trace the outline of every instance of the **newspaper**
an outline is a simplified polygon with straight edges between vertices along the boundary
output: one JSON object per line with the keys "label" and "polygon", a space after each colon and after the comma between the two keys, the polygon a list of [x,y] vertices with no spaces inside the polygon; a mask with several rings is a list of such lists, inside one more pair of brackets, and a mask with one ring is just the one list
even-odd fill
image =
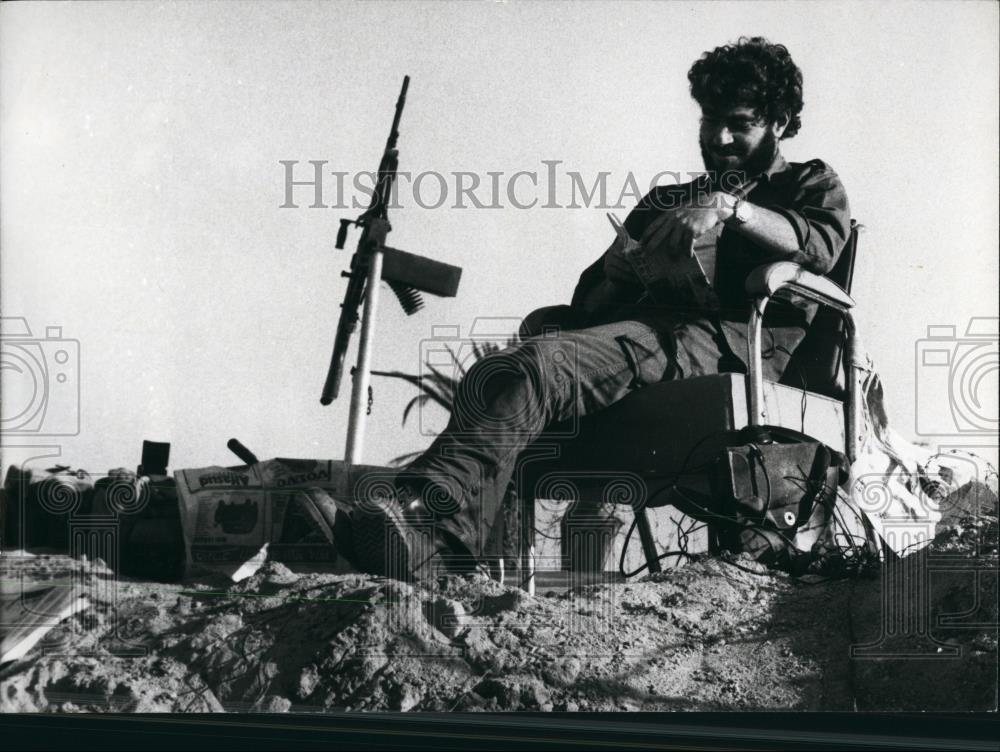
{"label": "newspaper", "polygon": [[352,479],[367,471],[384,469],[356,465],[349,471],[343,462],[330,460],[272,459],[248,466],[186,469],[175,472],[185,546],[187,574],[204,569],[222,572],[236,581],[252,574],[267,559],[289,563],[322,565],[325,571],[353,571],[337,553],[333,532],[336,508],[347,509],[351,503]]}
{"label": "newspaper", "polygon": [[[713,309],[718,307],[718,301],[712,286],[715,262],[715,246],[722,228],[721,224],[694,240],[689,248],[671,254],[665,249],[651,250],[632,237],[615,214],[607,213],[608,218],[616,233],[619,250],[630,264],[645,287],[649,297],[656,303],[686,303],[692,306]],[[707,271],[703,259],[709,262],[711,273]]]}

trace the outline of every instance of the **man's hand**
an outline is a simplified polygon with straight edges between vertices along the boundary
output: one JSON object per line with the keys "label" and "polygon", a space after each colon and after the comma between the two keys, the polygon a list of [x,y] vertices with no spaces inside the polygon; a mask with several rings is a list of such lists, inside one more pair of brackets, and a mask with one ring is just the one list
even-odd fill
{"label": "man's hand", "polygon": [[623,253],[623,246],[621,242],[616,241],[606,252],[604,256],[604,272],[607,279],[618,284],[634,286],[642,283],[641,282],[630,262],[626,258]]}
{"label": "man's hand", "polygon": [[690,255],[694,240],[732,215],[732,208],[735,198],[728,194],[718,191],[710,194],[701,196],[676,208],[667,210],[649,225],[641,239],[643,247],[653,252],[665,247],[670,255],[684,254]]}

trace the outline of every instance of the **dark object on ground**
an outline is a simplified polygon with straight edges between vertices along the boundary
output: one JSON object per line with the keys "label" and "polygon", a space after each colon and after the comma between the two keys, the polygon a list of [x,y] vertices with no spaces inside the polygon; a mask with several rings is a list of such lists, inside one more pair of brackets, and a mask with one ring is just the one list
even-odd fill
{"label": "dark object on ground", "polygon": [[142,450],[141,461],[137,469],[137,475],[141,476],[166,475],[169,462],[170,446],[169,442],[157,442],[144,440]]}
{"label": "dark object on ground", "polygon": [[719,504],[716,518],[707,520],[715,533],[720,548],[736,552],[748,552],[759,561],[793,571],[802,557],[807,557],[819,533],[831,521],[842,469],[846,470],[843,455],[808,437],[803,436],[791,443],[758,443],[751,441],[726,449],[717,460],[716,488],[713,497]]}
{"label": "dark object on ground", "polygon": [[246,447],[236,438],[232,438],[227,442],[227,446],[245,465],[253,465],[258,463],[259,461],[256,455]]}
{"label": "dark object on ground", "polygon": [[90,514],[92,507],[95,483],[91,475],[84,470],[61,465],[46,469],[31,468],[23,469],[13,465],[8,469],[0,502],[0,519],[2,519],[3,549],[47,548],[62,552],[69,551],[70,516]]}
{"label": "dark object on ground", "polygon": [[184,542],[175,482],[171,476],[152,476],[146,485],[144,504],[140,511],[133,515],[122,515],[120,528],[121,542],[121,557],[118,570],[123,574],[159,582],[177,582],[184,575],[185,559]]}

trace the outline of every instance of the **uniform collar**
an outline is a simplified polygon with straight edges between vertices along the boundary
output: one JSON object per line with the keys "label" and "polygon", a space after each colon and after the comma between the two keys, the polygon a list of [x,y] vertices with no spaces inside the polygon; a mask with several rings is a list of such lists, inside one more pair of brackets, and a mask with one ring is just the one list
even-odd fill
{"label": "uniform collar", "polygon": [[771,164],[764,172],[754,178],[756,180],[769,180],[777,174],[785,171],[788,167],[788,163],[779,150]]}
{"label": "uniform collar", "polygon": [[779,151],[775,156],[768,168],[754,176],[745,183],[738,195],[744,198],[762,184],[770,184],[776,178],[780,180],[782,174],[788,170],[789,164]]}

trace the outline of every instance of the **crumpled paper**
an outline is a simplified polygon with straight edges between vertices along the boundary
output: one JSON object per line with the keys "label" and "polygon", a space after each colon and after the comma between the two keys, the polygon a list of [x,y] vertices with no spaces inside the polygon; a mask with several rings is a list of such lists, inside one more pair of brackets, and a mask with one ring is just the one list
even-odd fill
{"label": "crumpled paper", "polygon": [[969,451],[956,450],[938,452],[907,440],[891,427],[885,410],[883,386],[871,357],[858,345],[859,356],[854,364],[854,377],[858,379],[862,424],[859,428],[861,438],[856,459],[851,466],[850,491],[851,501],[865,516],[887,547],[900,557],[905,557],[922,549],[933,540],[938,527],[949,515],[975,514],[977,505],[996,504],[998,470],[984,458]]}

